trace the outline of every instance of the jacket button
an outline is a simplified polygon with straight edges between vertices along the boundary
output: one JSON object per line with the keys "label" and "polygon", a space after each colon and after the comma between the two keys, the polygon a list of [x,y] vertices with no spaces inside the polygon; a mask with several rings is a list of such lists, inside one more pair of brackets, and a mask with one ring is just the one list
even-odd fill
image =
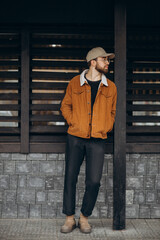
{"label": "jacket button", "polygon": [[91,123],[89,123],[89,126],[91,126]]}
{"label": "jacket button", "polygon": [[90,115],[90,113],[87,114]]}
{"label": "jacket button", "polygon": [[90,104],[90,102],[87,103]]}

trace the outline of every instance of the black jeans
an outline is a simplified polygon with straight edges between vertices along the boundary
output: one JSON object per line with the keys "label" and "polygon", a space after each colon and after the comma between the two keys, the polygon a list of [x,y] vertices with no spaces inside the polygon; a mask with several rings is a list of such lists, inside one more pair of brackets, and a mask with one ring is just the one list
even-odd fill
{"label": "black jeans", "polygon": [[102,139],[94,138],[87,139],[81,138],[74,136],[68,134],[67,137],[65,167],[64,191],[63,198],[63,213],[69,216],[75,214],[75,208],[76,186],[81,164],[82,164],[85,154],[86,156],[86,162],[85,191],[82,204],[81,211],[83,215],[87,217],[91,215],[96,202],[99,190],[101,177],[102,177],[102,173],[104,160],[104,153],[106,140]]}

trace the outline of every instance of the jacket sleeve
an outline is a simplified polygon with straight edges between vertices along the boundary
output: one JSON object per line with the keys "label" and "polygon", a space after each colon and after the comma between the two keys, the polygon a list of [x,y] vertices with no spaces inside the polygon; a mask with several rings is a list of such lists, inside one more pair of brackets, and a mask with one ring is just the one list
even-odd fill
{"label": "jacket sleeve", "polygon": [[68,125],[71,125],[72,119],[72,88],[71,83],[69,83],[66,90],[66,93],[62,101],[60,111],[61,109],[62,114],[66,121],[67,121]]}
{"label": "jacket sleeve", "polygon": [[114,93],[112,101],[111,117],[112,121],[112,126],[108,132],[111,132],[113,128],[114,122],[115,122],[116,110],[117,96],[117,88],[115,87]]}

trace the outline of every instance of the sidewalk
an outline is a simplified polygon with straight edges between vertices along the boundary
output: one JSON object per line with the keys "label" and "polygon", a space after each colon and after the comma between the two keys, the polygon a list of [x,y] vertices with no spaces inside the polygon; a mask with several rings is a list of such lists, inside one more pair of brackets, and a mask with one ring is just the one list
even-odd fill
{"label": "sidewalk", "polygon": [[89,222],[93,225],[93,229],[91,234],[84,234],[80,232],[78,228],[73,231],[73,232],[68,234],[64,234],[60,233],[60,228],[64,221],[63,219],[0,219],[0,240],[64,240],[94,240],[92,239],[99,240],[144,240],[142,239],[149,240],[160,240],[160,219],[126,219],[126,230],[118,231],[112,231],[112,219],[90,219]]}

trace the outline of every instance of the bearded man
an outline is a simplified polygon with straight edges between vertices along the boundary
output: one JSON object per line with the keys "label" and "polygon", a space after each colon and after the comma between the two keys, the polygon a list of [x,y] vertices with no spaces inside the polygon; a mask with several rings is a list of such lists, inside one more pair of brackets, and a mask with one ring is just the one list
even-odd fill
{"label": "bearded man", "polygon": [[75,211],[76,186],[80,168],[85,156],[86,160],[85,179],[85,191],[82,204],[80,216],[78,220],[78,226],[82,233],[91,233],[91,226],[88,221],[88,217],[91,216],[93,210],[96,202],[100,186],[100,182],[102,174],[107,133],[112,130],[115,119],[116,110],[117,92],[116,85],[105,76],[108,71],[110,60],[116,56],[112,53],[107,53],[102,47],[96,47],[89,51],[86,57],[88,63],[89,69],[84,70],[81,74],[73,78],[69,83],[63,100],[61,104],[61,111],[69,126],[67,133],[67,138],[65,160],[65,176],[64,183],[63,206],[63,212],[66,216],[65,222],[61,229],[61,233],[68,233],[74,230],[77,225],[74,217]]}

